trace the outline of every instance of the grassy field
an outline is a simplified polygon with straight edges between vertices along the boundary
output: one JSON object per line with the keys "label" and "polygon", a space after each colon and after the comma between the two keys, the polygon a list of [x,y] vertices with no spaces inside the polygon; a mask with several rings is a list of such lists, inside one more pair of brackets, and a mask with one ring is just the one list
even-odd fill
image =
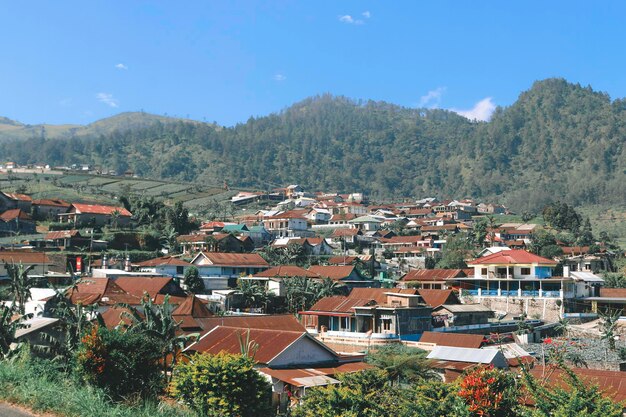
{"label": "grassy field", "polygon": [[10,174],[0,174],[0,190],[8,192],[20,192],[30,195],[35,199],[46,198],[57,198],[72,202],[115,204],[118,196],[125,192],[137,195],[151,196],[171,204],[180,201],[194,214],[201,215],[208,210],[210,206],[227,200],[238,191],[226,191],[220,188],[193,184],[135,178],[100,176],[76,173],[71,173],[56,175],[25,173],[14,173]]}

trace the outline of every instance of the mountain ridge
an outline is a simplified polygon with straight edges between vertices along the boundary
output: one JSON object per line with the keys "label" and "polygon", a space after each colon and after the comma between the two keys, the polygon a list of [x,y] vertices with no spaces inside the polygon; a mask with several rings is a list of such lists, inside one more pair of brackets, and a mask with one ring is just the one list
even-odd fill
{"label": "mountain ridge", "polygon": [[0,157],[22,163],[47,161],[52,164],[88,163],[119,172],[130,169],[140,176],[188,181],[217,181],[244,188],[269,189],[288,183],[300,183],[308,188],[335,191],[362,191],[378,199],[433,195],[444,198],[463,197],[489,198],[521,209],[536,209],[546,202],[561,199],[577,205],[592,204],[623,204],[626,199],[626,101],[618,99],[612,101],[607,94],[560,79],[549,79],[536,82],[510,106],[497,108],[489,122],[471,121],[449,110],[408,108],[380,101],[356,100],[327,94],[306,98],[280,111],[225,128],[200,122],[172,119],[163,123],[158,120],[126,128],[61,139],[34,137],[0,143]]}

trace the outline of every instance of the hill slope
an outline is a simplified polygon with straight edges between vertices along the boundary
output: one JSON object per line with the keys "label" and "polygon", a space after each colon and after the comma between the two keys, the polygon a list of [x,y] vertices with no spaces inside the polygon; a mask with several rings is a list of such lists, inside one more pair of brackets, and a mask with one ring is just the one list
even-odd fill
{"label": "hill slope", "polygon": [[219,129],[209,124],[176,120],[171,123],[148,123],[114,131],[64,139],[31,138],[24,141],[0,143],[0,157],[22,163],[44,161],[53,164],[85,162],[120,171],[130,168],[141,176],[189,181],[227,181],[230,185],[264,189],[287,183],[299,183],[309,188],[343,191],[363,191],[375,197],[392,197],[436,195],[442,197],[486,197],[510,204],[517,209],[534,209],[551,200],[562,198],[575,205],[598,204],[622,204],[626,199],[626,101],[611,101],[607,95],[556,78],[534,83],[511,107],[498,109],[489,123],[472,122],[445,110],[408,109],[382,102],[356,102],[345,98],[326,95],[307,99],[276,114],[249,120],[232,128]]}

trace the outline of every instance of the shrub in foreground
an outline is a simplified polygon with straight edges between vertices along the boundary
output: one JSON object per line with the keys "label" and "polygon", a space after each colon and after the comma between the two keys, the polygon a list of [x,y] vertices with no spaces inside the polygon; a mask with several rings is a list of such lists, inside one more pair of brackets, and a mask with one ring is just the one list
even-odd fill
{"label": "shrub in foreground", "polygon": [[242,417],[262,417],[271,415],[270,397],[271,393],[271,387],[264,377],[254,369],[254,361],[248,356],[228,354],[223,352],[217,355],[196,354],[186,363],[180,363],[175,367],[171,388],[171,394],[204,416],[208,415]]}

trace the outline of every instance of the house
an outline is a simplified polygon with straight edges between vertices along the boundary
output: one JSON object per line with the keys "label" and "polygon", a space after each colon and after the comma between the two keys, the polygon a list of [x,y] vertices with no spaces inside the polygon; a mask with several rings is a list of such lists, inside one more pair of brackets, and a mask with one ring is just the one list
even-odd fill
{"label": "house", "polygon": [[0,216],[0,235],[13,236],[20,234],[25,235],[36,233],[36,226],[31,216],[26,212],[21,209],[11,209],[3,212]]}
{"label": "house", "polygon": [[69,248],[89,248],[94,251],[105,250],[108,242],[103,240],[95,240],[90,237],[83,237],[78,229],[71,229],[71,230],[53,231],[47,233],[44,238],[45,244],[46,247],[50,246],[58,248],[63,250]]}
{"label": "house", "polygon": [[315,235],[309,228],[308,222],[305,216],[307,210],[289,210],[263,219],[263,226],[275,237],[307,237]]}
{"label": "house", "polygon": [[350,245],[354,245],[357,243],[359,236],[363,236],[363,232],[359,229],[355,228],[341,228],[334,230],[330,237],[333,243],[340,245],[348,244]]}
{"label": "house", "polygon": [[186,262],[179,258],[168,256],[163,256],[165,257],[155,258],[140,262],[135,265],[141,272],[149,272],[155,274],[181,278],[184,274],[186,269],[190,267],[190,263]]}
{"label": "house", "polygon": [[447,382],[451,382],[457,378],[464,372],[478,366],[490,366],[501,369],[508,369],[509,365],[505,356],[499,349],[478,349],[462,347],[437,346],[427,356],[429,366],[440,374],[443,380]]}
{"label": "house", "polygon": [[225,224],[221,230],[222,233],[241,234],[242,234],[249,231],[249,230],[246,224]]}
{"label": "house", "polygon": [[268,244],[272,241],[272,235],[262,224],[257,226],[249,226],[248,228],[249,230],[242,234],[249,236],[252,240],[256,248],[262,247]]}
{"label": "house", "polygon": [[269,264],[259,255],[255,253],[250,254],[238,253],[204,252],[199,252],[190,263],[197,267],[207,290],[229,289],[236,286],[236,281],[239,277],[244,276],[253,275],[269,268]]}
{"label": "house", "polygon": [[353,226],[348,222],[357,218],[357,214],[347,213],[339,213],[337,214],[333,214],[328,223],[328,226],[334,228],[353,228]]}
{"label": "house", "polygon": [[303,247],[303,252],[307,255],[314,255],[318,256],[323,255],[329,255],[333,253],[333,247],[327,242],[325,238],[318,238],[311,237],[307,238],[279,238],[272,242],[272,246],[276,248],[283,248],[292,245],[297,245]]}
{"label": "house", "polygon": [[123,227],[130,225],[132,214],[126,209],[122,207],[99,205],[73,203],[67,212],[58,214],[59,222],[72,224],[73,227],[82,226],[98,226],[111,225]]}
{"label": "house", "polygon": [[557,264],[554,260],[541,257],[523,250],[505,250],[470,261],[468,265],[474,268],[474,275],[473,279],[465,278],[459,278],[464,292],[482,297],[505,297],[509,296],[524,297],[550,297],[563,298],[565,293],[573,291],[571,279],[567,280],[562,277],[553,277],[553,271]]}
{"label": "house", "polygon": [[306,216],[307,218],[315,224],[327,224],[332,217],[332,213],[327,209],[317,207],[313,207],[315,208],[310,209]]}
{"label": "house", "polygon": [[329,278],[334,281],[345,284],[350,288],[363,287],[370,288],[379,286],[378,282],[366,277],[362,275],[354,265],[347,265],[343,266],[331,265],[326,266],[320,265],[314,265],[309,267],[308,271],[318,275],[323,278]]}
{"label": "house", "polygon": [[349,224],[363,231],[372,231],[377,230],[381,228],[382,220],[372,216],[362,216],[348,221],[348,225]]}
{"label": "house", "polygon": [[32,198],[29,196],[24,194],[14,193],[0,192],[0,212],[13,209],[20,209],[26,213],[30,213],[32,208]]}
{"label": "house", "polygon": [[394,252],[399,252],[399,249],[406,248],[430,248],[432,245],[432,239],[427,237],[423,237],[419,235],[411,235],[409,236],[395,236],[388,238],[380,238],[380,243],[382,248],[390,250]]}
{"label": "house", "polygon": [[455,278],[464,277],[468,277],[462,269],[418,269],[416,270],[412,270],[400,278],[397,285],[402,288],[413,286],[426,289],[448,289],[458,287],[458,283]]}
{"label": "house", "polygon": [[243,338],[258,346],[254,357],[257,371],[264,375],[271,384],[273,406],[284,412],[288,406],[298,404],[290,401],[306,396],[306,390],[313,387],[340,383],[334,377],[336,373],[357,372],[372,367],[362,362],[362,356],[342,357],[303,329],[280,329],[283,320],[276,316],[264,316],[264,328],[251,327],[256,323],[238,325],[241,327],[230,327],[236,324],[227,317],[223,324],[217,325],[202,335],[200,339],[185,349],[185,353],[198,352],[213,354],[223,352],[241,354],[239,340]]}
{"label": "house", "polygon": [[480,304],[443,304],[433,309],[433,328],[443,327],[464,326],[482,324],[488,324],[489,320],[493,315],[493,311],[491,309]]}
{"label": "house", "polygon": [[35,218],[39,219],[56,220],[61,213],[65,213],[70,209],[71,204],[63,200],[57,199],[39,199],[32,201],[32,213]]}
{"label": "house", "polygon": [[286,291],[284,281],[296,277],[303,277],[320,280],[322,278],[317,274],[315,273],[294,265],[280,265],[255,274],[250,277],[241,278],[262,283],[268,291],[278,296],[286,296]]}
{"label": "house", "polygon": [[355,288],[346,296],[335,296],[322,298],[307,311],[300,312],[303,324],[312,332],[318,334],[321,339],[336,343],[360,344],[385,343],[401,340],[417,340],[423,331],[432,329],[431,316],[432,308],[424,303],[422,297],[414,290],[367,288]]}

